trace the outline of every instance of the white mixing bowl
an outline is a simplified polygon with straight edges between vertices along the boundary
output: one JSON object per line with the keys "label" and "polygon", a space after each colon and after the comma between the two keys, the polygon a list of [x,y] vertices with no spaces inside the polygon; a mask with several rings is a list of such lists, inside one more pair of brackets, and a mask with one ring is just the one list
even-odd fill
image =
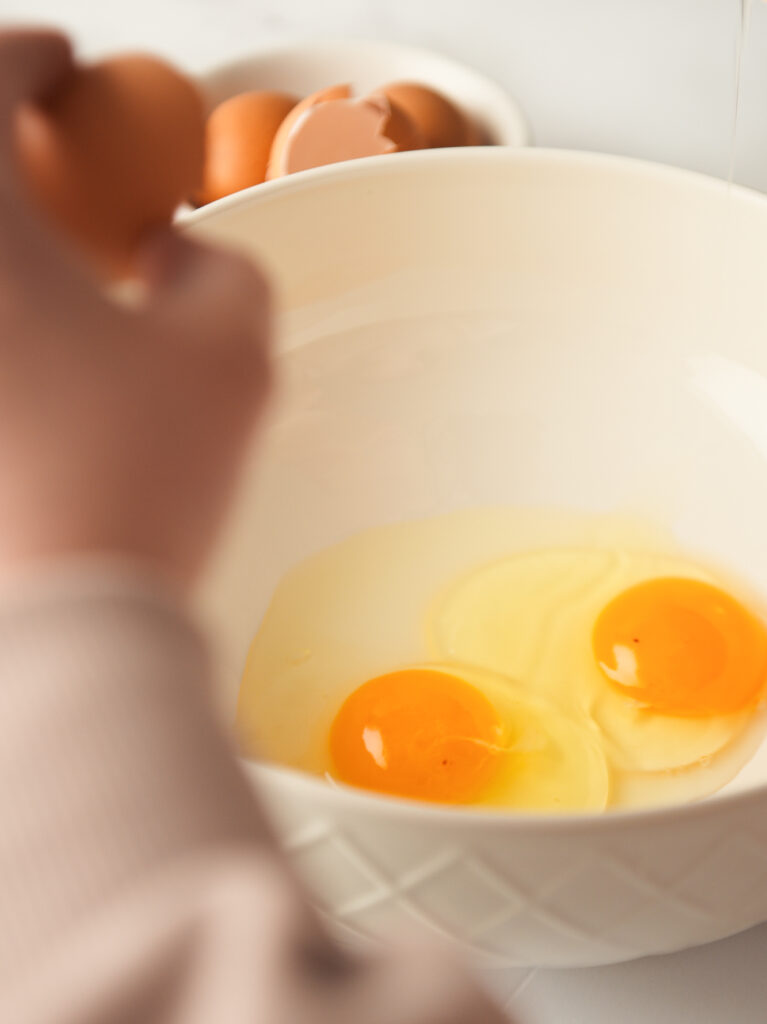
{"label": "white mixing bowl", "polygon": [[[583,511],[640,510],[670,528],[683,546],[730,568],[767,593],[767,199],[687,172],[595,155],[489,149],[406,154],[397,160],[378,158],[309,172],[226,199],[192,216],[189,229],[257,253],[277,276],[285,310],[282,349],[285,383],[262,453],[253,462],[234,522],[201,599],[222,637],[222,674],[231,708],[248,645],[280,576],[298,560],[360,529],[474,505],[558,506]],[[767,752],[763,749],[724,793],[699,804],[656,811],[588,816],[521,816],[425,806],[347,791],[282,768],[248,765],[297,864],[331,918],[358,933],[378,934],[413,919],[455,939],[485,966],[597,964],[670,951],[726,936],[767,919]],[[411,352],[368,350],[371,322],[448,312],[462,325],[463,340],[443,350],[433,339]],[[315,337],[342,332],[329,359],[313,357]]]}

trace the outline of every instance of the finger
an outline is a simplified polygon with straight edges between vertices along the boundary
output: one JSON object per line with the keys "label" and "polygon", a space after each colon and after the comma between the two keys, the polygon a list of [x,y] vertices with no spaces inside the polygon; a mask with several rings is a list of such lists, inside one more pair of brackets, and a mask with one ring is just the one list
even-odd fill
{"label": "finger", "polygon": [[52,30],[14,29],[0,32],[0,170],[7,172],[12,169],[14,122],[17,109],[22,103],[43,100],[74,67],[71,46],[67,38],[60,33]]}
{"label": "finger", "polygon": [[190,337],[214,340],[226,333],[226,328],[238,323],[251,332],[258,346],[267,347],[271,336],[272,305],[270,289],[265,277],[251,261],[231,251],[202,244],[169,229],[156,233],[145,241],[137,255],[137,268],[150,290],[149,306],[155,315],[169,319],[189,329]]}
{"label": "finger", "polygon": [[73,65],[71,46],[67,38],[58,32],[45,30],[17,29],[0,32],[0,227],[0,249],[4,254],[11,246],[13,258],[20,257],[22,249],[30,251],[35,262],[50,263],[56,256],[51,247],[52,241],[39,218],[33,215],[25,201],[20,183],[16,147],[18,136],[17,114],[25,103],[43,99],[71,72]]}
{"label": "finger", "polygon": [[0,30],[0,297],[10,293],[34,305],[42,303],[62,313],[84,296],[96,306],[94,277],[85,261],[66,245],[25,193],[19,169],[16,148],[19,139],[17,114],[27,105],[47,99],[74,69],[71,45],[66,36],[54,30],[28,29]]}
{"label": "finger", "polygon": [[151,325],[148,337],[162,338],[169,354],[180,362],[193,360],[206,380],[208,400],[215,401],[216,394],[228,407],[228,415],[253,423],[253,415],[263,408],[262,400],[270,390],[272,371],[270,356],[272,333],[270,291],[265,278],[249,260],[232,252],[203,245],[167,230],[145,243],[139,259],[150,292],[147,311]]}

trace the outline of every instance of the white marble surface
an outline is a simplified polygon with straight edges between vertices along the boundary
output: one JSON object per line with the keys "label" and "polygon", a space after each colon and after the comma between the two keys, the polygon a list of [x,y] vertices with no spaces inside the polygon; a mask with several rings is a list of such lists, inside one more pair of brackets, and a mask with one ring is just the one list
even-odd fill
{"label": "white marble surface", "polygon": [[[735,52],[741,0],[134,0],[129,4],[105,0],[0,0],[0,19],[54,22],[73,30],[85,55],[119,48],[150,47],[197,71],[286,35],[381,37],[428,45],[476,65],[510,89],[526,109],[539,144],[620,152],[726,176],[733,125]],[[718,944],[661,959],[590,970],[519,972],[498,982],[526,1024],[760,1024],[767,1020],[767,926]],[[736,179],[767,190],[767,5],[755,0],[751,32],[745,53]]]}

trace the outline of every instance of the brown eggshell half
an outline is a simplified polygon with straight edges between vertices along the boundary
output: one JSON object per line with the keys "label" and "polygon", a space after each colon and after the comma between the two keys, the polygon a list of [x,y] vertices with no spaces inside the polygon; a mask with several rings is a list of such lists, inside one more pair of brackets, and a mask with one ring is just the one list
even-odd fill
{"label": "brown eggshell half", "polygon": [[61,90],[44,106],[25,107],[18,117],[16,138],[19,157],[30,190],[53,221],[110,275],[128,271],[136,244],[147,231],[170,222],[177,205],[201,187],[203,163],[204,115],[202,99],[194,85],[169,65],[148,55],[127,55],[77,69]]}
{"label": "brown eggshell half", "polygon": [[297,123],[309,110],[318,105],[330,101],[349,98],[352,90],[348,84],[340,84],[320,90],[310,95],[297,104],[285,118],[276,133],[272,144],[266,172],[266,180],[272,180],[289,172],[285,170],[284,157],[285,149],[291,134]]}
{"label": "brown eggshell half", "polygon": [[383,128],[383,134],[394,143],[397,151],[401,152],[425,148],[426,144],[424,136],[404,111],[394,102],[388,100],[389,116]]}
{"label": "brown eggshell half", "polygon": [[422,148],[422,140],[405,115],[394,109],[383,94],[359,99],[339,99],[322,102],[310,108],[295,124],[285,143],[281,156],[283,170],[286,174],[357,158],[398,152],[408,149]]}
{"label": "brown eggshell half", "polygon": [[461,110],[451,101],[434,89],[418,83],[408,82],[396,82],[383,87],[380,91],[397,107],[403,111],[420,132],[428,148],[440,148],[462,146],[467,144],[467,122]]}
{"label": "brown eggshell half", "polygon": [[197,199],[201,205],[264,181],[271,147],[279,127],[298,102],[298,98],[285,93],[270,91],[254,91],[240,94],[224,101],[213,110],[206,123],[205,142],[205,164],[202,190]]}
{"label": "brown eggshell half", "polygon": [[484,146],[492,144],[490,138],[486,130],[474,119],[465,114],[467,128],[465,146]]}

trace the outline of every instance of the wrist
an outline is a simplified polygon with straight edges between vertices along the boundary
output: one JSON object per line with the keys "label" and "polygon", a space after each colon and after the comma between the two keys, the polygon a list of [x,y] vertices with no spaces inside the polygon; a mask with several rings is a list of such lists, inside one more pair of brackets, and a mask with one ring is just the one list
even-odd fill
{"label": "wrist", "polygon": [[0,615],[7,611],[41,602],[106,597],[117,594],[144,600],[186,613],[187,600],[186,589],[166,566],[147,557],[138,557],[117,551],[92,549],[64,551],[4,558],[0,555]]}

